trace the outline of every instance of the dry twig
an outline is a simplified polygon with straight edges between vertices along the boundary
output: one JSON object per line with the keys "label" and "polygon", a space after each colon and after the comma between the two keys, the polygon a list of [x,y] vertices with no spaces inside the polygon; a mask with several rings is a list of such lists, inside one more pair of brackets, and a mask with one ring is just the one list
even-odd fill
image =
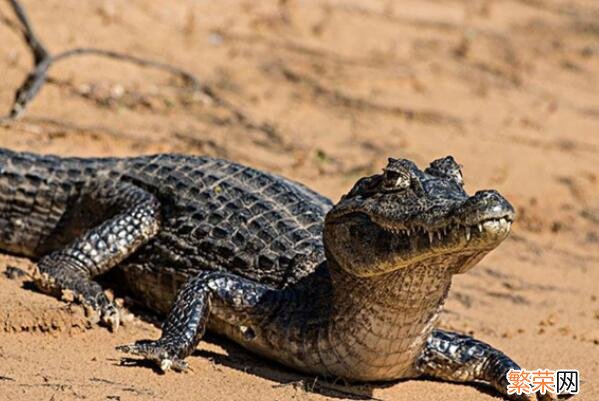
{"label": "dry twig", "polygon": [[56,62],[76,56],[88,55],[97,56],[134,64],[143,67],[160,70],[181,78],[192,92],[198,92],[209,98],[214,105],[222,107],[232,114],[235,121],[246,129],[259,131],[266,135],[269,140],[275,144],[281,144],[281,140],[274,127],[266,123],[257,123],[229,101],[217,95],[211,87],[203,83],[193,74],[183,69],[166,63],[150,60],[144,58],[106,49],[84,47],[69,49],[53,56],[36,35],[24,9],[18,0],[8,0],[18,20],[19,24],[13,22],[4,16],[0,16],[0,20],[12,29],[20,31],[24,38],[33,56],[34,66],[16,92],[11,109],[5,116],[0,116],[0,121],[12,121],[20,117],[48,80],[48,71]]}
{"label": "dry twig", "polygon": [[95,48],[76,48],[64,51],[53,56],[36,35],[24,9],[18,0],[8,0],[20,24],[20,30],[33,56],[34,66],[16,92],[12,107],[8,114],[0,119],[13,120],[21,116],[30,102],[34,99],[46,82],[49,69],[54,63],[74,56],[93,55],[131,63],[144,67],[157,69],[180,77],[190,86],[193,91],[200,91],[211,97],[211,90],[205,86],[192,74],[182,69],[172,65],[114,51]]}

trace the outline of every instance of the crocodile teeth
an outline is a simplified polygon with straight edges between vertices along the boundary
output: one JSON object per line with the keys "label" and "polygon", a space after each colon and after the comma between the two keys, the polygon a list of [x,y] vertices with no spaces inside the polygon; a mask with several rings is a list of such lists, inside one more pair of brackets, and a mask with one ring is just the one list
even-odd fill
{"label": "crocodile teeth", "polygon": [[471,237],[471,232],[470,227],[467,226],[466,229],[466,237],[467,241],[469,241]]}
{"label": "crocodile teeth", "polygon": [[483,231],[483,227],[481,223],[479,223],[477,224],[479,232],[482,232]]}
{"label": "crocodile teeth", "polygon": [[442,237],[442,235],[441,230],[440,230],[438,231],[437,232],[437,237],[440,241]]}
{"label": "crocodile teeth", "polygon": [[434,234],[432,232],[428,231],[429,243],[432,244],[434,238]]}

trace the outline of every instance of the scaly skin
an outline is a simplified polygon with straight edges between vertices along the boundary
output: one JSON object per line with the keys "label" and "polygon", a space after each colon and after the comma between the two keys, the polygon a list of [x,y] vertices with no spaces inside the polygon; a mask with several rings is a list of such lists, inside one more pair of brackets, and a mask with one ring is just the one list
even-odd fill
{"label": "scaly skin", "polygon": [[496,191],[481,191],[470,197],[463,191],[460,167],[449,157],[435,161],[423,172],[410,161],[391,159],[383,173],[361,179],[337,205],[295,182],[223,160],[177,155],[160,155],[123,159],[85,159],[44,156],[0,150],[0,250],[36,259],[41,273],[35,282],[42,291],[62,297],[66,293],[96,312],[103,322],[115,330],[119,324],[118,312],[93,278],[114,268],[135,298],[166,317],[161,338],[119,348],[155,361],[164,369],[186,369],[185,358],[191,354],[207,328],[227,336],[248,349],[299,370],[318,375],[364,381],[429,376],[452,381],[485,382],[506,394],[505,373],[518,366],[501,352],[470,337],[434,329],[453,275],[468,270],[508,235],[514,213],[512,207]]}

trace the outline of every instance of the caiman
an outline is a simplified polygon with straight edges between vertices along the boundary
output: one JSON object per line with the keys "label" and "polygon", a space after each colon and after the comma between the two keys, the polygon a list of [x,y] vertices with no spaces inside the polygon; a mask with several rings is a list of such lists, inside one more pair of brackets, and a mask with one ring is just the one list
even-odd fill
{"label": "caiman", "polygon": [[[69,296],[97,313],[98,320],[115,329],[119,326],[119,311],[96,279],[112,270],[118,286],[127,289],[132,297],[165,318],[161,337],[118,348],[154,361],[163,369],[185,370],[185,359],[193,352],[207,329],[228,337],[249,350],[308,374],[358,381],[382,381],[425,376],[447,381],[487,383],[506,396],[508,370],[521,368],[500,350],[469,336],[435,327],[454,275],[468,271],[508,236],[515,215],[513,207],[495,190],[483,190],[470,196],[464,190],[461,168],[451,156],[432,161],[423,171],[408,159],[390,159],[381,173],[362,178],[336,204],[297,182],[222,159],[168,154],[127,158],[66,158],[0,150],[0,250],[34,259],[40,271],[34,282],[41,291],[59,297]],[[555,399],[554,393],[509,396],[514,399]]]}

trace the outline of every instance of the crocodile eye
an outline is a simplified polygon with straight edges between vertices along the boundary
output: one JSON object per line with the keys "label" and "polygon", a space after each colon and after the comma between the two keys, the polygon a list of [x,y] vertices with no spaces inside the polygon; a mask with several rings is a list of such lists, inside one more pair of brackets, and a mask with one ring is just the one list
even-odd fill
{"label": "crocodile eye", "polygon": [[435,160],[430,163],[430,167],[425,170],[426,173],[439,177],[450,178],[456,181],[460,185],[464,184],[463,178],[461,170],[461,165],[458,164],[452,156],[447,156],[447,157]]}
{"label": "crocodile eye", "polygon": [[384,173],[383,182],[383,188],[387,190],[399,190],[408,188],[410,185],[410,177],[408,171],[400,171],[396,170],[386,169]]}

